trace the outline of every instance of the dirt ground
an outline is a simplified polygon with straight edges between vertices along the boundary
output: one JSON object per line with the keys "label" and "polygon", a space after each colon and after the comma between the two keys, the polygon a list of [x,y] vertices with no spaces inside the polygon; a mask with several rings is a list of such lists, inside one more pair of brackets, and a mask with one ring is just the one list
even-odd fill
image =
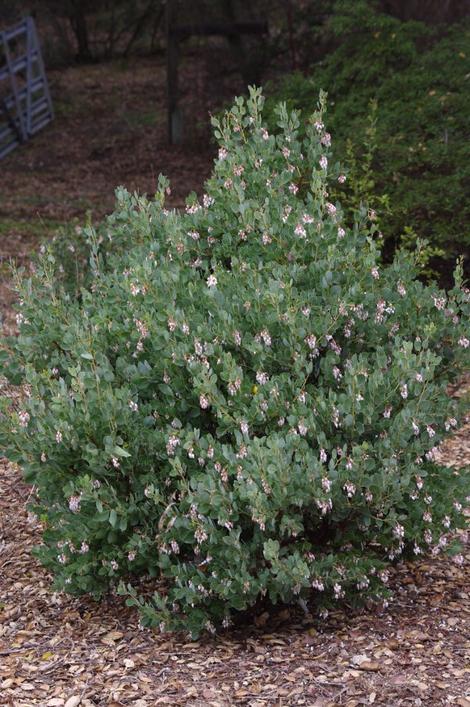
{"label": "dirt ground", "polygon": [[[29,218],[35,217],[39,221],[36,231],[75,217],[82,218],[89,210],[96,219],[112,209],[115,188],[122,184],[132,191],[154,193],[158,173],[163,172],[173,181],[173,202],[181,203],[189,190],[199,189],[210,168],[212,150],[209,138],[208,113],[230,99],[231,93],[223,81],[217,96],[206,94],[208,63],[199,57],[187,55],[180,73],[181,105],[184,113],[186,145],[172,147],[167,143],[166,76],[162,59],[156,58],[112,62],[48,72],[56,119],[29,142],[6,157],[0,164],[0,217],[4,233],[8,222],[23,223],[30,234]],[[19,226],[14,235],[21,235]]]}
{"label": "dirt ground", "polygon": [[[459,565],[444,557],[392,568],[393,600],[384,612],[340,609],[321,624],[294,611],[282,610],[262,614],[242,628],[196,642],[139,629],[136,615],[118,596],[98,605],[86,597],[78,599],[51,593],[47,574],[30,553],[41,532],[25,509],[32,490],[22,482],[20,470],[0,459],[0,704],[15,707],[43,706],[58,707],[189,705],[193,707],[245,705],[252,707],[303,705],[318,707],[373,705],[456,705],[470,707],[470,548],[463,534],[465,564]],[[178,206],[190,189],[199,190],[211,164],[212,153],[203,119],[214,100],[204,94],[207,66],[189,62],[183,77],[183,94],[188,120],[190,144],[173,149],[166,144],[165,87],[161,62],[150,60],[138,65],[102,65],[51,73],[51,81],[56,109],[56,121],[28,144],[0,163],[0,297],[0,304],[7,328],[13,328],[12,300],[6,262],[11,257],[27,267],[30,253],[40,240],[55,234],[63,223],[83,219],[88,211],[97,219],[112,208],[114,187],[119,184],[152,194],[159,171],[173,179],[173,201]],[[470,463],[470,420],[442,451],[442,462],[459,466]]]}

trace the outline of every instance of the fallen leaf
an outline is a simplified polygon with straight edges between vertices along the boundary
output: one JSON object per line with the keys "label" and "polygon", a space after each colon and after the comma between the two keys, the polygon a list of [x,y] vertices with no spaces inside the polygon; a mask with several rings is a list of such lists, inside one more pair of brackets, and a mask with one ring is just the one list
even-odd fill
{"label": "fallen leaf", "polygon": [[421,642],[431,641],[431,636],[421,631],[413,631],[409,634],[409,638],[414,641]]}
{"label": "fallen leaf", "polygon": [[81,700],[81,696],[75,695],[69,698],[66,702],[64,706],[65,707],[76,707],[80,704]]}
{"label": "fallen leaf", "polygon": [[111,645],[116,641],[123,637],[123,633],[119,631],[111,631],[101,638],[101,642],[108,645]]}
{"label": "fallen leaf", "polygon": [[206,699],[208,700],[213,698],[217,696],[217,693],[210,688],[205,688],[202,692],[202,696]]}
{"label": "fallen leaf", "polygon": [[412,680],[411,682],[418,687],[419,690],[424,691],[428,690],[429,688],[429,687],[426,683],[418,681],[419,680]]}
{"label": "fallen leaf", "polygon": [[350,662],[354,665],[361,665],[361,663],[367,662],[370,660],[369,657],[363,654],[353,655]]}
{"label": "fallen leaf", "polygon": [[358,667],[361,670],[372,671],[376,671],[380,669],[380,664],[375,661],[371,661],[369,657],[363,654],[359,654],[351,657],[351,664]]}

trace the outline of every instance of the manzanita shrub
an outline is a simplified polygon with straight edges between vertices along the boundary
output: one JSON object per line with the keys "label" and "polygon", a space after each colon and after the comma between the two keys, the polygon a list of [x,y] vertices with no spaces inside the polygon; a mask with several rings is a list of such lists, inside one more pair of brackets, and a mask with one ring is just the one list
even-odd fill
{"label": "manzanita shrub", "polygon": [[229,623],[234,613],[253,606],[263,597],[273,602],[296,602],[325,611],[344,597],[351,604],[386,592],[387,565],[401,557],[453,550],[452,532],[463,523],[462,506],[468,489],[464,474],[437,464],[436,445],[459,424],[458,404],[445,390],[469,362],[469,296],[457,267],[455,288],[447,293],[417,281],[411,256],[401,256],[390,266],[382,268],[369,213],[361,213],[354,224],[345,222],[340,204],[328,201],[328,182],[345,179],[337,166],[328,163],[331,138],[324,128],[323,97],[301,141],[298,136],[298,117],[279,107],[277,134],[269,134],[262,121],[262,96],[254,89],[246,103],[240,98],[214,129],[221,147],[203,197],[189,196],[185,211],[168,211],[163,203],[169,185],[162,177],[156,198],[150,201],[119,190],[117,208],[102,231],[107,244],[104,262],[99,240],[89,228],[90,283],[75,296],[61,286],[55,257],[45,252],[33,277],[20,279],[19,337],[4,344],[5,371],[26,393],[19,410],[4,402],[0,440],[7,456],[20,465],[38,493],[35,511],[43,524],[43,543],[37,552],[60,590],[99,596],[112,587],[128,595],[129,603],[139,605],[143,625],[159,625],[162,630],[187,629],[193,636]]}

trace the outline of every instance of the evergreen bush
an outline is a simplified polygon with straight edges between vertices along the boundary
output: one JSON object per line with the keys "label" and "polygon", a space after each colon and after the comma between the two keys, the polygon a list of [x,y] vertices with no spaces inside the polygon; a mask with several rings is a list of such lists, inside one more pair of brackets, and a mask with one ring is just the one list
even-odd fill
{"label": "evergreen bush", "polygon": [[[342,204],[351,194],[351,186],[361,182],[361,195],[372,201],[387,195],[390,209],[380,225],[388,254],[402,244],[414,249],[417,238],[429,240],[434,266],[438,266],[444,282],[449,280],[453,260],[461,254],[470,255],[468,184],[470,180],[470,151],[467,126],[470,103],[468,87],[470,74],[470,25],[467,20],[452,26],[430,27],[419,21],[403,21],[379,11],[370,2],[361,0],[344,0],[335,4],[335,11],[322,34],[330,39],[330,50],[303,74],[299,72],[286,75],[270,86],[266,117],[269,127],[276,124],[276,104],[286,100],[289,109],[299,109],[306,118],[314,110],[320,88],[328,88],[330,130],[335,137],[334,156],[343,161],[349,144],[350,157],[358,159],[358,164],[351,160],[350,180],[342,187]],[[371,143],[364,130],[371,100],[376,102],[373,150],[367,175],[356,167],[364,165]]]}
{"label": "evergreen bush", "polygon": [[280,106],[275,134],[262,123],[262,95],[254,89],[246,103],[240,98],[221,121],[213,121],[220,149],[203,197],[189,196],[185,211],[167,211],[164,203],[169,183],[162,177],[154,201],[118,190],[117,209],[104,228],[110,236],[103,242],[88,228],[90,272],[77,296],[62,286],[55,256],[46,251],[31,278],[18,276],[20,336],[3,343],[4,369],[12,382],[24,385],[25,397],[17,410],[5,399],[0,420],[0,445],[38,492],[34,509],[44,526],[39,558],[53,572],[56,589],[99,596],[114,587],[140,608],[143,623],[166,630],[187,629],[193,636],[229,623],[235,614],[265,597],[273,602],[301,602],[324,611],[344,598],[352,603],[386,593],[387,566],[399,558],[456,549],[451,533],[463,523],[462,504],[469,487],[464,474],[436,464],[436,445],[459,424],[458,402],[446,394],[447,383],[455,381],[469,361],[469,297],[458,266],[455,287],[447,293],[417,281],[412,256],[403,256],[382,268],[367,213],[361,212],[353,225],[345,222],[341,205],[330,200],[328,184],[344,177],[329,161],[330,139],[324,127],[324,97],[299,139],[299,118]]}

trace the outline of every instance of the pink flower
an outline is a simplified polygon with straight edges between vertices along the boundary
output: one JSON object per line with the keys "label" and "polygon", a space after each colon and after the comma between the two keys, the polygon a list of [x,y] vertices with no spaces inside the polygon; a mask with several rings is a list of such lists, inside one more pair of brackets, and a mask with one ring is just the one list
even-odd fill
{"label": "pink flower", "polygon": [[345,593],[340,584],[336,583],[335,583],[333,588],[334,594],[334,598],[337,599],[344,597]]}
{"label": "pink flower", "polygon": [[406,290],[403,284],[404,283],[398,283],[397,288],[398,293],[403,297],[406,296]]}
{"label": "pink flower", "polygon": [[403,526],[398,523],[397,522],[393,529],[393,533],[396,538],[400,539],[404,537],[404,530]]}
{"label": "pink flower", "polygon": [[201,394],[199,400],[199,402],[201,409],[207,409],[210,405],[209,399],[203,394]]}
{"label": "pink flower", "polygon": [[30,414],[26,411],[20,411],[18,414],[19,419],[19,423],[21,427],[27,427],[30,419]]}
{"label": "pink flower", "polygon": [[248,454],[248,451],[246,446],[245,445],[241,445],[236,456],[237,458],[241,459],[245,458]]}
{"label": "pink flower", "polygon": [[452,427],[456,427],[457,425],[457,420],[454,418],[449,418],[449,419],[445,421],[445,427],[446,431],[449,431]]}
{"label": "pink flower", "polygon": [[238,378],[233,381],[234,382],[229,382],[228,387],[228,391],[231,396],[235,395],[237,393],[241,386],[241,380],[242,379]]}
{"label": "pink flower", "polygon": [[263,341],[266,346],[271,346],[272,341],[269,332],[265,329],[260,333],[260,337]]}
{"label": "pink flower", "polygon": [[316,348],[317,341],[316,337],[312,334],[308,335],[305,340],[308,346],[311,350],[315,350]]}
{"label": "pink flower", "polygon": [[342,376],[342,374],[340,370],[337,366],[334,366],[332,370],[334,378],[337,380],[341,380]]}
{"label": "pink flower", "polygon": [[80,496],[71,496],[69,499],[68,506],[69,504],[69,509],[74,513],[75,513],[79,512],[80,508]]}

